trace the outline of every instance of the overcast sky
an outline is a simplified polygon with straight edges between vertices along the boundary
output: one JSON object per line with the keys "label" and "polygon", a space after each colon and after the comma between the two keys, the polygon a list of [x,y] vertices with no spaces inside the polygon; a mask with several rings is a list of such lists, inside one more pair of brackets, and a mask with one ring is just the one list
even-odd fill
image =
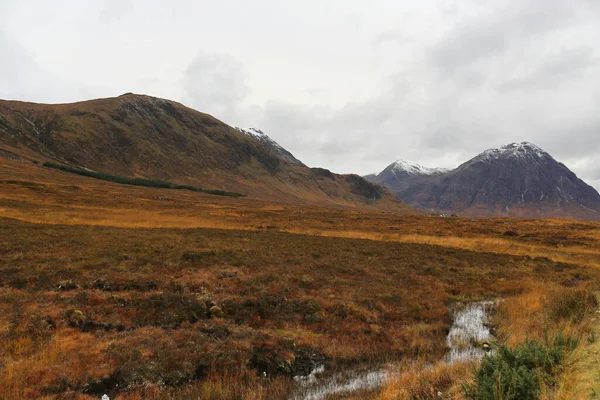
{"label": "overcast sky", "polygon": [[211,1],[87,0],[0,0],[0,97],[37,102],[68,102],[133,92],[172,99],[212,115],[232,125],[262,129],[308,165],[326,167],[336,172],[364,174],[379,171],[399,157],[432,167],[454,167],[486,149],[515,141],[531,141],[544,149],[600,190],[600,1],[594,0],[319,0],[215,0]]}

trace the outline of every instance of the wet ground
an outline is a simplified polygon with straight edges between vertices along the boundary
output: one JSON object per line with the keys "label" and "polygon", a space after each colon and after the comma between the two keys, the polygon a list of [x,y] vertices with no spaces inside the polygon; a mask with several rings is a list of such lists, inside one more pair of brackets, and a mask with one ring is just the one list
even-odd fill
{"label": "wet ground", "polygon": [[[371,370],[356,370],[343,373],[328,374],[324,366],[320,366],[313,370],[308,376],[295,377],[300,389],[289,399],[294,400],[319,400],[326,399],[329,395],[355,392],[361,390],[377,389],[390,380],[402,373],[399,365],[390,365]],[[453,313],[453,322],[446,340],[449,349],[445,361],[451,363],[479,360],[489,351],[489,342],[492,338],[488,325],[489,314],[494,308],[496,303],[491,301],[473,303],[457,308]]]}

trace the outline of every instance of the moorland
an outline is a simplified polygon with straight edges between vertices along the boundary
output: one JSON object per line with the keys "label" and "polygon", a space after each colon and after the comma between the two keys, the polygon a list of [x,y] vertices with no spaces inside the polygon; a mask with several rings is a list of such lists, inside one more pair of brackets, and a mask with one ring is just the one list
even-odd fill
{"label": "moorland", "polygon": [[315,365],[324,365],[329,372],[404,362],[407,371],[380,388],[330,398],[436,398],[463,398],[468,385],[481,384],[470,363],[449,365],[443,362],[453,306],[486,299],[499,301],[492,325],[499,343],[514,349],[531,339],[550,347],[566,336],[573,345],[562,346],[560,361],[531,378],[538,381],[537,398],[588,398],[599,392],[595,312],[600,269],[600,223],[567,220],[478,219],[333,206],[242,197],[217,196],[193,191],[125,185],[82,176],[32,163],[0,158],[0,364],[0,399],[57,398],[94,399],[106,394],[118,399],[265,399],[290,398],[298,385],[292,376],[309,374]]}

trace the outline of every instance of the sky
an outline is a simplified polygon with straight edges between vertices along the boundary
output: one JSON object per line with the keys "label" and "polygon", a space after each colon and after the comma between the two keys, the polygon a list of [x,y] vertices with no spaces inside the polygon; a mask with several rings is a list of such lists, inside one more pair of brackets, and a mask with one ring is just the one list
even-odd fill
{"label": "sky", "polygon": [[486,149],[513,142],[529,141],[541,147],[600,191],[600,2],[596,0],[307,0],[169,0],[0,0],[0,98],[49,103],[70,102],[134,92],[175,100],[235,126],[261,129],[309,166],[320,166],[339,173],[373,174],[400,157],[430,167],[455,167]]}

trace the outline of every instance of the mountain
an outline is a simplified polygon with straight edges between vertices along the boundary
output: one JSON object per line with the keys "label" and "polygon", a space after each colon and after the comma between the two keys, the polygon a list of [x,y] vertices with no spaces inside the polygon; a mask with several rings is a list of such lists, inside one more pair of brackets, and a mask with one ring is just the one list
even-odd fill
{"label": "mountain", "polygon": [[307,166],[296,158],[288,151],[281,146],[262,131],[254,128],[244,129],[237,127],[235,129],[242,133],[250,136],[264,144],[267,148],[281,160],[290,164],[301,166]]}
{"label": "mountain", "polygon": [[334,205],[414,212],[399,201],[390,191],[354,175],[337,175],[323,169],[307,167],[260,130],[237,130],[209,115],[196,111],[176,102],[148,96],[129,93],[118,97],[67,104],[40,104],[11,101],[0,101],[0,159],[24,162],[38,162],[51,161],[74,167],[125,177],[136,177],[163,180],[210,189],[217,189],[243,193],[255,198],[323,205]]}
{"label": "mountain", "polygon": [[550,155],[532,143],[524,142],[510,144],[497,148],[487,150],[451,171],[435,175],[429,175],[396,192],[398,197],[409,204],[424,210],[473,216],[555,217],[600,220],[600,196],[596,190],[581,180],[563,164],[557,161]]}
{"label": "mountain", "polygon": [[364,178],[374,183],[388,187],[395,193],[401,192],[412,185],[421,182],[425,177],[441,175],[449,170],[438,168],[428,168],[406,160],[398,159],[385,168],[382,172],[365,176]]}

